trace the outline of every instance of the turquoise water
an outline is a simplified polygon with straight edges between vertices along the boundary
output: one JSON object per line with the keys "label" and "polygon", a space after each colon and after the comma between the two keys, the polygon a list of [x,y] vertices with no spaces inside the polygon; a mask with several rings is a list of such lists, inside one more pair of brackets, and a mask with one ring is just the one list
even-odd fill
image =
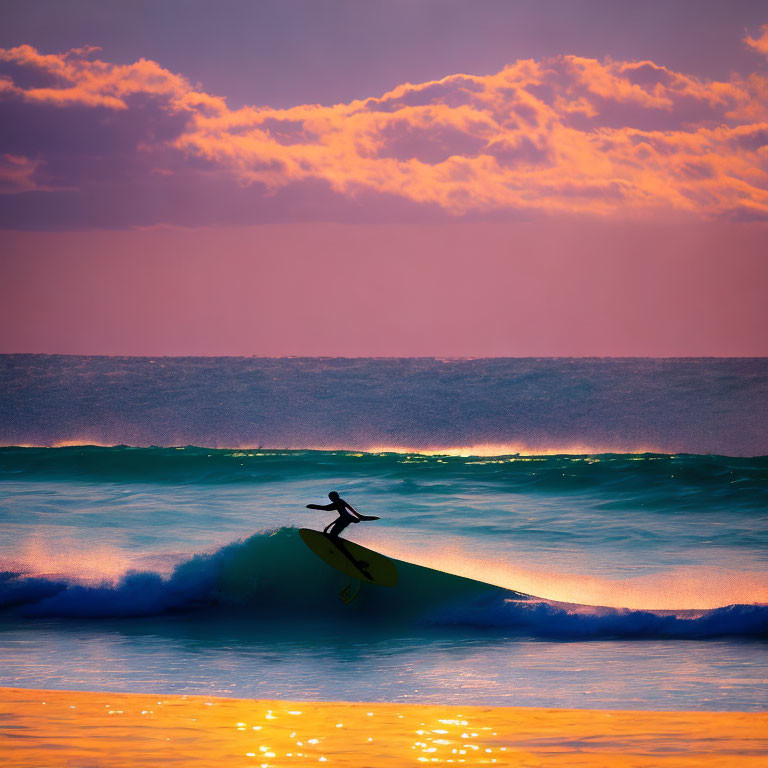
{"label": "turquoise water", "polygon": [[[0,448],[0,604],[0,685],[318,699],[444,702],[617,708],[754,710],[768,707],[766,659],[768,627],[768,458],[654,454],[457,456],[349,451],[100,447]],[[349,527],[345,536],[397,559],[401,584],[392,590],[367,584],[349,607],[337,597],[346,579],[315,557],[298,538],[298,527],[321,528],[330,518],[304,506],[322,502],[333,488],[362,513],[380,515],[381,520]]]}

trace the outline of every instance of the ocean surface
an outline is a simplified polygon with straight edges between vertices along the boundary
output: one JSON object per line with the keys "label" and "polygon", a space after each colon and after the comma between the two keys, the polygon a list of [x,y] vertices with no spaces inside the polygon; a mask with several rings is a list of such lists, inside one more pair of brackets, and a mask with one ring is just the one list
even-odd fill
{"label": "ocean surface", "polygon": [[[768,697],[768,360],[365,360],[228,358],[100,358],[0,355],[0,475],[0,686],[178,693],[317,700],[380,701],[675,710],[765,710]],[[382,519],[350,526],[344,536],[396,559],[400,583],[391,589],[366,583],[349,606],[338,595],[349,580],[317,558],[299,539],[299,527],[323,528],[333,517],[305,506],[324,503],[335,489],[359,511]]]}

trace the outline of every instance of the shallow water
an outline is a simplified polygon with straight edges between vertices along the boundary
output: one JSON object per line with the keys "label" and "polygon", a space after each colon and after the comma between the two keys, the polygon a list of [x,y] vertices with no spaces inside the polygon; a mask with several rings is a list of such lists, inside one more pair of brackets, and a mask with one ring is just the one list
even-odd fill
{"label": "shallow water", "polygon": [[122,768],[126,765],[211,766],[301,766],[327,762],[342,768],[378,767],[446,763],[474,766],[534,764],[546,768],[580,765],[609,765],[613,768],[631,768],[652,763],[656,768],[690,766],[720,768],[733,765],[735,756],[743,768],[763,768],[768,750],[767,713],[601,711],[436,704],[311,702],[300,700],[261,700],[181,695],[67,691],[0,688],[0,713],[4,726],[0,738],[5,768],[27,768],[45,761],[46,766],[92,765],[95,755],[103,768]]}
{"label": "shallow water", "polygon": [[0,637],[4,661],[1,685],[72,690],[103,690],[325,701],[329,700],[655,710],[763,711],[768,707],[768,678],[765,667],[766,643],[729,640],[624,641],[614,640],[556,642],[487,632],[411,630],[398,637],[364,628],[342,632],[313,628],[309,639],[306,626],[272,628],[231,621],[203,627],[190,621],[143,622],[133,619],[103,627],[77,623],[37,625],[33,631],[6,626]]}

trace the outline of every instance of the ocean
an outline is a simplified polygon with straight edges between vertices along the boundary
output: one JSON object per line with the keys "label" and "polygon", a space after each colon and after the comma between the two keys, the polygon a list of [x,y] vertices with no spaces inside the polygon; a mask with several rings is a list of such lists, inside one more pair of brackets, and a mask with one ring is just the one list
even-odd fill
{"label": "ocean", "polygon": [[[768,708],[768,359],[533,359],[135,358],[0,355],[0,534],[0,686],[312,700],[413,702],[620,709],[758,711]],[[298,536],[299,527],[323,528],[333,517],[305,506],[325,503],[335,489],[359,511],[382,519],[348,527],[344,536],[396,559],[400,583],[392,589],[366,583],[349,606],[338,597],[348,579],[318,559]]]}

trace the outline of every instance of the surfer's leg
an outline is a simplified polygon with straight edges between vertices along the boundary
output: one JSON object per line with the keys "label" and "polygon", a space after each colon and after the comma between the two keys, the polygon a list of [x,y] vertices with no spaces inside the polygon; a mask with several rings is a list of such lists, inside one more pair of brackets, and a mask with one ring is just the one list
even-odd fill
{"label": "surfer's leg", "polygon": [[340,533],[349,525],[349,521],[344,519],[340,517],[331,524],[327,530],[329,536],[335,538],[339,538]]}
{"label": "surfer's leg", "polygon": [[330,525],[326,534],[331,538],[342,553],[369,578],[371,578],[366,569],[369,564],[365,561],[359,561],[352,555],[344,544],[344,540],[340,538],[339,534],[352,522],[349,519],[339,518]]}
{"label": "surfer's leg", "polygon": [[329,533],[335,544],[344,555],[369,578],[372,578],[369,573],[365,570],[369,564],[367,561],[361,560],[357,560],[349,551],[344,543],[344,539],[341,539],[337,534],[342,530],[351,522],[347,520],[341,520],[337,531],[335,534],[333,527]]}

